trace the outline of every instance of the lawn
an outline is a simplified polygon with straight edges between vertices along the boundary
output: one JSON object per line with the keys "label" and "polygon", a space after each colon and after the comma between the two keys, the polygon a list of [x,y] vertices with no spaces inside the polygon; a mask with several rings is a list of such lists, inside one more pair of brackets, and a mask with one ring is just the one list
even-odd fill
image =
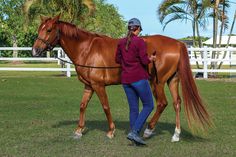
{"label": "lawn", "polygon": [[169,100],[169,104],[156,127],[156,135],[147,140],[148,147],[139,147],[131,146],[126,137],[129,130],[128,113],[128,104],[121,85],[111,86],[107,88],[111,110],[116,126],[116,136],[111,140],[106,137],[106,132],[108,128],[106,118],[99,101],[96,95],[94,95],[88,106],[86,113],[86,125],[88,129],[87,133],[79,140],[73,139],[73,132],[76,127],[79,114],[79,106],[82,95],[83,85],[78,81],[76,77],[68,78],[54,73],[44,72],[0,72],[0,156],[17,157],[50,157],[54,156],[67,157],[87,157],[91,156],[104,157],[144,157],[148,156],[169,157],[180,157],[184,156],[199,157],[236,157],[236,113],[236,81],[232,79],[216,80],[212,81],[208,80],[196,80],[201,94],[208,106],[210,112],[216,127],[209,130],[208,134],[202,134],[192,135],[189,129],[184,115],[183,108],[181,114],[181,126],[182,128],[181,141],[177,143],[171,143],[171,137],[174,131],[175,125],[175,114],[168,90],[167,95]]}

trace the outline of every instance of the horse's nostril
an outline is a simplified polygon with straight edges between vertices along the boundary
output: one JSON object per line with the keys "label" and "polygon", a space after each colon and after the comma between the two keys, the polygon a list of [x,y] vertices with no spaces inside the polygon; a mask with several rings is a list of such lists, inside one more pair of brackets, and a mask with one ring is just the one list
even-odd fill
{"label": "horse's nostril", "polygon": [[32,48],[32,56],[36,56],[37,54],[37,50],[34,48]]}

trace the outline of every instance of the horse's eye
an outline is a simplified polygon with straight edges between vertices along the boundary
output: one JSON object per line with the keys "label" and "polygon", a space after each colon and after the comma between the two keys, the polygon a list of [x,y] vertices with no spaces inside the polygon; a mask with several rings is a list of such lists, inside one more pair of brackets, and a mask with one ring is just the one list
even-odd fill
{"label": "horse's eye", "polygon": [[47,31],[49,34],[52,30],[53,29],[48,29]]}

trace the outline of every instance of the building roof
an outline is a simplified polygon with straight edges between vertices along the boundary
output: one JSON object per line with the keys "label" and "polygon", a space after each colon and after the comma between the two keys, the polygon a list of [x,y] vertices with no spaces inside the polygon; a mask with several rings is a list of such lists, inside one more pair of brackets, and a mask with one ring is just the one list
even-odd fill
{"label": "building roof", "polygon": [[[222,36],[221,46],[222,45],[227,45],[227,43],[229,36]],[[232,45],[236,45],[236,36],[231,36],[229,44]],[[208,39],[207,41],[203,42],[204,44],[209,45],[213,45],[213,38]],[[217,36],[217,46],[219,43],[219,36]]]}

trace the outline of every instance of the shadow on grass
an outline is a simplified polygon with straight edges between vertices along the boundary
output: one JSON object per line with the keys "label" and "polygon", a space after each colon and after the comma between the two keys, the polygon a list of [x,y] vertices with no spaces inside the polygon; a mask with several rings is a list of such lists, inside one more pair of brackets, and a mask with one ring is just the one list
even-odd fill
{"label": "shadow on grass", "polygon": [[[155,134],[151,137],[159,136],[166,133],[167,131],[171,136],[174,134],[175,124],[173,123],[166,123],[160,122],[156,125]],[[107,121],[103,121],[90,120],[86,121],[86,126],[88,127],[88,131],[91,130],[96,130],[94,129],[100,130],[106,132],[108,129],[108,125]],[[201,137],[197,135],[194,135],[190,132],[182,128],[181,131],[181,139],[192,142],[203,142],[208,141],[208,139]],[[116,129],[123,130],[124,130],[127,135],[130,130],[129,127],[129,122],[127,121],[114,121],[115,125],[116,125]],[[51,126],[54,128],[58,128],[71,125],[77,125],[78,121],[74,120],[69,120],[67,121],[62,121],[58,122],[59,123]],[[146,127],[147,126],[143,127],[146,128]]]}

